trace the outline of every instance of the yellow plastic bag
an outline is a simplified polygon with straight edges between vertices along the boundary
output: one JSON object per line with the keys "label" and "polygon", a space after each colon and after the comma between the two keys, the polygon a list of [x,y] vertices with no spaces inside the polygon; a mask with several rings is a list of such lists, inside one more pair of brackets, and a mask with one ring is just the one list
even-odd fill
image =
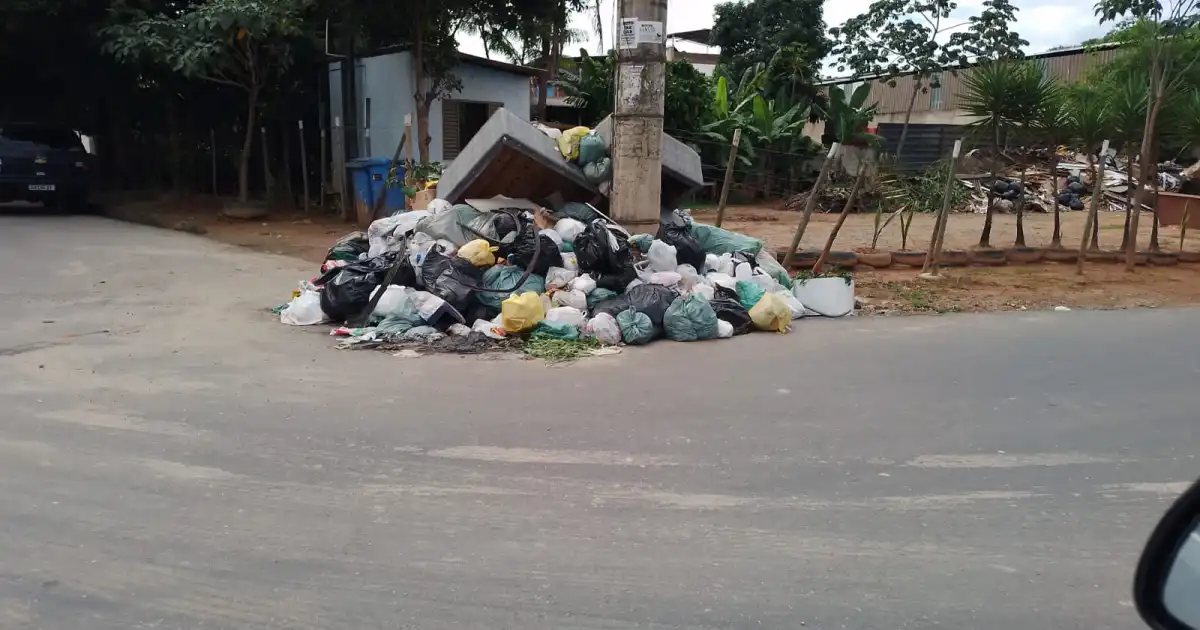
{"label": "yellow plastic bag", "polygon": [[495,254],[499,248],[489,245],[488,241],[481,239],[477,239],[467,243],[458,250],[457,255],[467,260],[475,267],[490,267],[496,263],[496,258]]}
{"label": "yellow plastic bag", "polygon": [[562,133],[562,135],[555,139],[559,149],[564,158],[570,161],[576,160],[579,155],[579,147],[581,139],[589,133],[590,129],[586,127],[580,126],[571,129]]}
{"label": "yellow plastic bag", "polygon": [[501,326],[507,333],[518,333],[532,329],[545,318],[545,311],[540,295],[531,291],[518,295],[513,295],[503,301],[501,305]]}
{"label": "yellow plastic bag", "polygon": [[766,293],[749,312],[750,317],[754,325],[761,330],[786,333],[792,320],[792,312],[786,299],[776,293]]}

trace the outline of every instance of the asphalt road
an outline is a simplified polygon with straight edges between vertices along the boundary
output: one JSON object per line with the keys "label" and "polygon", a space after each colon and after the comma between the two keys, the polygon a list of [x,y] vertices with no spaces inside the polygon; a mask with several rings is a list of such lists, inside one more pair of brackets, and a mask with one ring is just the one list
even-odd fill
{"label": "asphalt road", "polygon": [[787,336],[765,334],[701,344],[662,343],[561,368],[520,360],[446,357],[400,358],[381,353],[336,350],[324,331],[282,327],[266,312],[314,270],[295,259],[257,254],[187,235],[92,218],[0,216],[0,629],[263,628],[571,629],[668,628],[974,628],[1141,628],[1129,597],[1132,572],[1143,541],[1169,501],[1199,474],[1197,311],[1081,312],[803,321]]}

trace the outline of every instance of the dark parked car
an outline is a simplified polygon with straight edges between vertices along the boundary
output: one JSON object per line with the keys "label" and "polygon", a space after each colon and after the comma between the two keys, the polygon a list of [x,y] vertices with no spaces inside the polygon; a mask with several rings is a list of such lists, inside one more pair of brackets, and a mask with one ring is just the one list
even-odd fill
{"label": "dark parked car", "polygon": [[0,123],[0,203],[18,201],[43,202],[47,207],[80,210],[86,209],[89,190],[92,156],[88,154],[78,133],[68,127],[50,124],[30,123]]}

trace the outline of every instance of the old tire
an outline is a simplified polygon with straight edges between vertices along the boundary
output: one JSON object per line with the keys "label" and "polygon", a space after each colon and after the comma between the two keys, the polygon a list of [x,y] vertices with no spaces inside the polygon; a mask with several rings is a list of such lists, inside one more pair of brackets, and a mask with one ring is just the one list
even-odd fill
{"label": "old tire", "polygon": [[903,265],[911,267],[920,268],[925,264],[926,257],[926,253],[922,251],[893,251],[891,253],[893,264]]}
{"label": "old tire", "polygon": [[969,259],[970,263],[987,266],[1001,266],[1007,264],[1007,258],[1004,250],[988,249],[976,249],[968,252]]}

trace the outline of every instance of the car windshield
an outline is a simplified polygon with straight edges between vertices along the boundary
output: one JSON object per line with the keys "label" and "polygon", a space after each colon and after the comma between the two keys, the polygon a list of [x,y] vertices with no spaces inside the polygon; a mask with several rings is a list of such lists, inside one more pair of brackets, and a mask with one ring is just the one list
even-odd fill
{"label": "car windshield", "polygon": [[0,126],[0,144],[15,143],[31,143],[55,149],[69,149],[82,148],[82,144],[78,135],[69,128],[45,125],[18,124],[20,125],[6,125]]}

